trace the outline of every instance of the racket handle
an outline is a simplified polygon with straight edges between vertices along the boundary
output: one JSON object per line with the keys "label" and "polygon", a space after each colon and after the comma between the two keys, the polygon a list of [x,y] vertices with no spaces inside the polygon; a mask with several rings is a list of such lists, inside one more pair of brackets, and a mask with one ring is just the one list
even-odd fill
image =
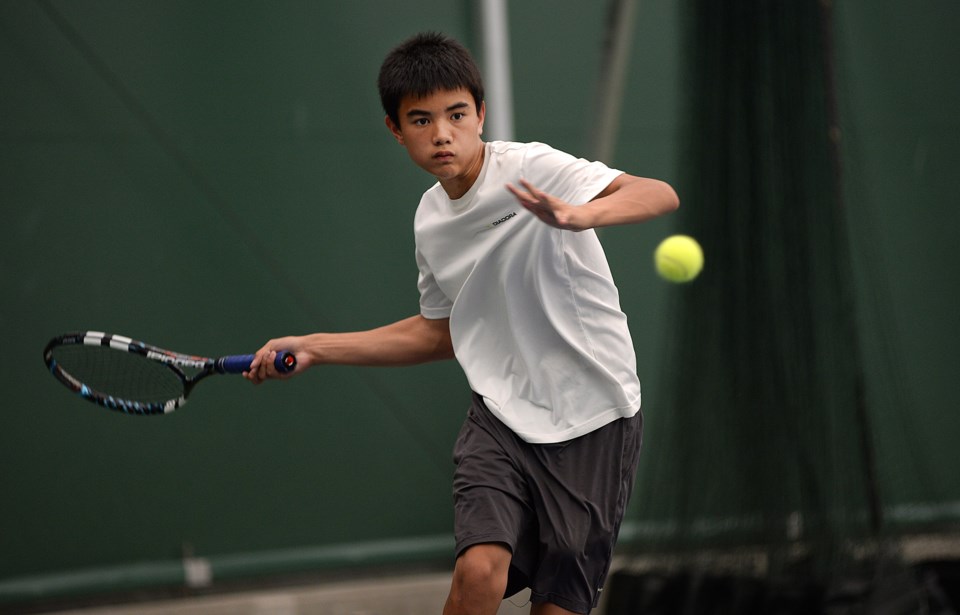
{"label": "racket handle", "polygon": [[[239,374],[248,371],[255,355],[234,355],[222,357],[216,360],[215,369],[218,373],[235,374]],[[291,372],[296,368],[297,362],[294,354],[286,351],[277,352],[274,362],[274,366],[279,373],[287,373]]]}

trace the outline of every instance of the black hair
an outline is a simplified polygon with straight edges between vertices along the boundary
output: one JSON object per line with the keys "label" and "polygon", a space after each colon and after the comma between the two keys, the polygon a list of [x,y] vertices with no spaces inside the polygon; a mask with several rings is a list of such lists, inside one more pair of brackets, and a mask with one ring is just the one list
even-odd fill
{"label": "black hair", "polygon": [[399,124],[399,106],[404,97],[410,95],[422,97],[441,90],[467,89],[472,95],[478,111],[484,99],[482,78],[479,70],[468,50],[456,40],[436,32],[426,32],[411,37],[393,49],[384,60],[378,78],[378,87],[384,111],[395,124]]}

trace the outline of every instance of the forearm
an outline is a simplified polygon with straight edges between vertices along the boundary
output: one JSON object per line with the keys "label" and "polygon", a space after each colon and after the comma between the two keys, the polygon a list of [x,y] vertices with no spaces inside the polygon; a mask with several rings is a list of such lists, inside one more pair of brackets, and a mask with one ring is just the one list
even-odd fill
{"label": "forearm", "polygon": [[641,223],[675,210],[680,204],[675,190],[668,184],[659,180],[622,175],[592,201],[577,208],[580,219],[576,225],[582,228],[590,228]]}
{"label": "forearm", "polygon": [[521,188],[508,183],[506,187],[517,199],[520,204],[548,225],[565,230],[578,231],[599,227],[641,223],[674,210],[679,206],[679,200],[673,188],[663,181],[621,174],[610,183],[604,190],[588,203],[577,206],[566,203],[539,189],[525,180],[520,180]]}
{"label": "forearm", "polygon": [[340,333],[319,333],[305,336],[302,348],[311,364],[330,364],[376,366],[391,366],[410,365],[451,358],[453,354],[448,319],[431,320],[418,315],[381,327],[364,331]]}
{"label": "forearm", "polygon": [[[313,365],[328,364],[375,366],[393,366],[410,365],[454,357],[450,336],[448,319],[430,320],[418,315],[381,327],[365,331],[342,333],[319,333],[302,336],[290,336],[270,340],[256,353],[249,370],[243,375],[255,385],[272,378],[286,379],[301,373]],[[292,352],[297,360],[297,367],[292,373],[278,374],[272,365],[278,351]]]}

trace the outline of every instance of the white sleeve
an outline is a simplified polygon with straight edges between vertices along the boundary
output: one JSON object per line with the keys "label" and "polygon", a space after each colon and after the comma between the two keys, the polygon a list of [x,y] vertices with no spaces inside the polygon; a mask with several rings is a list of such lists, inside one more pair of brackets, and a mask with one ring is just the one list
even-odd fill
{"label": "white sleeve", "polygon": [[449,317],[452,309],[452,301],[443,293],[427,263],[418,248],[416,252],[416,260],[419,270],[418,287],[420,294],[420,311],[422,316],[428,319],[440,319]]}
{"label": "white sleeve", "polygon": [[606,188],[623,171],[612,169],[601,162],[591,162],[584,159],[575,157],[546,145],[537,143],[528,148],[522,167],[522,175],[536,187],[573,205],[581,205],[590,201]]}

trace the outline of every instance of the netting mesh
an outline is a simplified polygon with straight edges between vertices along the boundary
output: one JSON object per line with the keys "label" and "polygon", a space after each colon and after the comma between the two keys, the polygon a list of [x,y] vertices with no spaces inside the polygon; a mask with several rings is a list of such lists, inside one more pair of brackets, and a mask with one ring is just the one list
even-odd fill
{"label": "netting mesh", "polygon": [[61,369],[99,394],[133,402],[159,403],[178,398],[184,394],[184,383],[171,368],[161,363],[147,359],[140,355],[104,347],[79,344],[60,346],[53,349],[53,358]]}
{"label": "netting mesh", "polygon": [[698,281],[674,290],[662,398],[647,413],[648,450],[640,470],[637,522],[641,543],[649,549],[758,544],[774,552],[803,543],[819,562],[836,564],[850,538],[869,536],[878,530],[863,385],[844,213],[839,186],[825,29],[821,3],[741,0],[734,2],[687,2],[684,9],[685,97],[687,104],[677,229],[701,239],[708,264]]}

